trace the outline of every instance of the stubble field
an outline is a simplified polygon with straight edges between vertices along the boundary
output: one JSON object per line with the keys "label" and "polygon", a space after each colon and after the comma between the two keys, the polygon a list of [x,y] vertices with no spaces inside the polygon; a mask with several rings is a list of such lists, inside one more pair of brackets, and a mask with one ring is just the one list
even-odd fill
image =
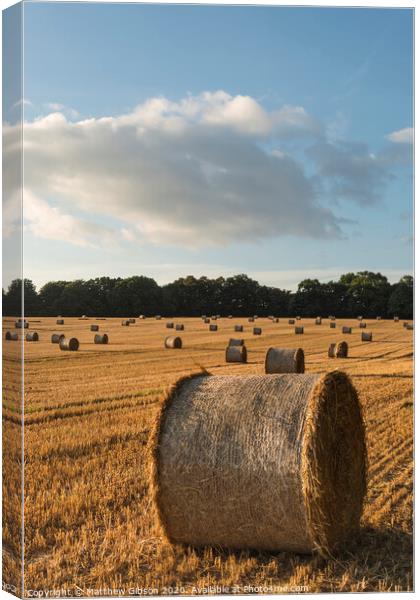
{"label": "stubble field", "polygon": [[[123,328],[120,319],[86,320],[66,317],[64,326],[55,325],[56,318],[30,318],[30,331],[39,331],[40,342],[25,344],[25,595],[35,590],[82,590],[81,595],[93,595],[95,590],[116,595],[120,589],[126,595],[142,591],[154,593],[197,593],[211,586],[227,586],[222,591],[377,591],[412,590],[412,537],[413,429],[412,332],[404,329],[402,322],[367,320],[367,330],[373,332],[373,343],[363,343],[356,319],[337,319],[337,329],[330,329],[328,319],[317,327],[312,319],[301,319],[306,333],[298,336],[283,317],[278,324],[261,317],[254,325],[245,319],[218,319],[218,332],[210,332],[201,319],[173,319],[186,327],[179,333],[185,346],[180,350],[163,348],[164,337],[176,333],[165,328],[165,320],[148,319]],[[167,388],[181,376],[205,368],[213,374],[263,374],[265,351],[271,346],[304,348],[307,372],[319,373],[338,368],[352,376],[363,406],[367,432],[369,468],[368,491],[360,534],[338,558],[326,560],[316,556],[172,547],[162,540],[148,493],[146,447],[152,424]],[[248,364],[225,364],[224,350],[230,337],[245,337],[248,352]],[[50,340],[53,332],[79,338],[79,352],[63,352]],[[6,389],[3,413],[6,428],[19,418],[17,399]],[[349,359],[328,359],[328,343],[343,339],[349,343]],[[6,564],[13,564],[13,517],[5,531]],[[109,346],[94,345],[90,324],[96,324],[109,335]],[[4,342],[4,378],[14,369],[9,348],[18,342]],[[7,456],[4,466],[11,490],[17,474]],[[3,320],[3,331],[14,330],[14,319]],[[340,333],[342,324],[354,327],[351,336]],[[252,325],[262,326],[262,336],[252,336]],[[244,333],[233,333],[234,324],[244,324]]]}

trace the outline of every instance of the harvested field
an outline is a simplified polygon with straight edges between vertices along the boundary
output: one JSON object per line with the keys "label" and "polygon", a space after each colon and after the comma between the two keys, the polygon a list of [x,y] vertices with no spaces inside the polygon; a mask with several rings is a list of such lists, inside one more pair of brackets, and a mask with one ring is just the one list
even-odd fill
{"label": "harvested field", "polygon": [[[263,335],[253,336],[253,324],[246,318],[234,320],[244,328],[241,334],[248,351],[248,363],[225,363],[225,350],[232,335],[232,320],[218,318],[218,331],[212,333],[201,318],[179,319],[185,325],[182,350],[162,348],[167,332],[165,320],[145,319],[122,329],[121,318],[110,318],[101,324],[101,332],[109,334],[109,345],[95,345],[88,321],[65,317],[65,325],[56,325],[57,317],[37,318],[36,329],[40,340],[35,344],[25,342],[25,550],[26,558],[25,587],[30,590],[81,588],[87,595],[87,589],[122,589],[127,596],[130,588],[147,588],[164,593],[196,593],[210,586],[226,586],[228,591],[263,591],[264,586],[271,586],[272,591],[395,591],[412,589],[413,357],[412,332],[392,320],[365,319],[374,341],[363,344],[359,335],[348,336],[349,359],[329,361],[326,351],[330,343],[342,340],[342,326],[357,326],[357,319],[337,319],[337,330],[330,329],[326,321],[316,326],[313,318],[300,320],[306,334],[299,336],[299,346],[305,351],[305,373],[323,373],[336,367],[350,375],[359,394],[365,416],[369,465],[367,498],[359,537],[350,541],[346,551],[334,558],[281,553],[170,546],[163,538],[154,518],[147,482],[148,461],[146,448],[151,428],[167,388],[180,377],[205,368],[213,374],[263,374],[265,354],[269,347],[296,348],[295,332],[285,317],[275,323],[264,319]],[[4,431],[8,440],[19,416],[19,406],[8,375],[16,369],[17,343],[4,341]],[[17,551],[12,532],[16,530],[17,516],[8,515],[4,533],[7,566]],[[51,333],[62,333],[81,342],[78,352],[61,352],[57,344],[51,344]],[[19,490],[12,450],[5,453],[3,466],[9,489]],[[3,319],[3,335],[14,327],[14,319]],[[13,578],[12,565],[5,574]]]}

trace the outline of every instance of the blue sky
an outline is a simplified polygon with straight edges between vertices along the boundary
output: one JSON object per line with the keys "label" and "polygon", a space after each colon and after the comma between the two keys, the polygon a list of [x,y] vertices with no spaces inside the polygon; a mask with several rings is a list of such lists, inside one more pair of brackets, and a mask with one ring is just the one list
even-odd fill
{"label": "blue sky", "polygon": [[[27,224],[25,252],[25,274],[41,286],[46,280],[146,274],[163,283],[188,274],[215,276],[246,272],[265,283],[293,289],[306,275],[326,281],[344,272],[368,269],[385,273],[393,282],[412,269],[412,53],[412,11],[401,9],[358,9],[147,5],[47,4],[24,3],[25,27],[25,197]],[[4,118],[12,124],[16,119],[18,98],[6,97]]]}

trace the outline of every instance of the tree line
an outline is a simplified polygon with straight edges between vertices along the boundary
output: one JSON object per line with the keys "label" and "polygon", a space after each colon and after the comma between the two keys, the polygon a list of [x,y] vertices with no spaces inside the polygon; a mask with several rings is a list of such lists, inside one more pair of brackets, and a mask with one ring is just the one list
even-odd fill
{"label": "tree line", "polygon": [[18,317],[21,313],[21,300],[22,284],[24,289],[25,316],[78,316],[82,315],[119,317],[144,315],[151,316],[158,314],[165,316],[195,316],[219,314],[240,317],[252,315],[267,316],[282,316],[299,315],[303,317],[320,316],[352,317],[360,315],[366,318],[398,316],[409,320],[413,315],[413,277],[409,275],[402,277],[398,283],[392,284],[381,273],[363,272],[343,274],[338,280],[322,283],[317,279],[306,279],[300,282],[296,292],[263,285],[244,274],[226,278],[222,277],[214,278],[186,276],[166,285],[159,286],[154,279],[143,276],[120,278],[102,277],[86,280],[48,282],[38,290],[30,279],[12,281],[7,290],[3,290],[3,315]]}

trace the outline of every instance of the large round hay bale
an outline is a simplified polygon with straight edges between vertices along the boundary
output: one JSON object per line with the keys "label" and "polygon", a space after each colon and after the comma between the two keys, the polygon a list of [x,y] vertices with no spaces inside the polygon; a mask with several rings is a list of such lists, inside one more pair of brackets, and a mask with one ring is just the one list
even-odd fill
{"label": "large round hay bale", "polygon": [[322,323],[322,319],[321,317],[317,317],[315,320],[315,325],[321,325]]}
{"label": "large round hay bale", "polygon": [[106,333],[104,334],[96,334],[94,337],[94,343],[97,344],[108,344],[109,339],[107,334]]}
{"label": "large round hay bale", "polygon": [[352,332],[352,328],[347,326],[343,326],[342,329],[342,333],[345,334],[351,334]]}
{"label": "large round hay bale", "polygon": [[226,318],[231,319],[234,317],[232,315],[227,315],[229,316]]}
{"label": "large round hay bale", "polygon": [[361,341],[364,342],[371,342],[372,340],[372,333],[370,332],[362,332],[361,335]]}
{"label": "large round hay bale", "polygon": [[246,346],[242,345],[241,346],[235,345],[229,345],[226,349],[225,354],[225,358],[227,363],[234,362],[240,362],[247,363],[247,351]]}
{"label": "large round hay bale", "polygon": [[394,322],[399,322],[399,317],[398,316],[394,316],[393,318]]}
{"label": "large round hay bale", "polygon": [[406,328],[406,330],[413,330],[414,325],[411,323],[407,323]]}
{"label": "large round hay bale", "polygon": [[289,319],[288,322],[289,325],[294,325],[295,323],[295,319]]}
{"label": "large round hay bale", "polygon": [[335,358],[336,343],[332,343],[329,345],[328,352],[328,357],[331,358]]}
{"label": "large round hay bale", "polygon": [[230,338],[229,341],[228,346],[243,346],[244,344],[244,339]]}
{"label": "large round hay bale", "polygon": [[204,318],[203,320],[205,324],[209,324],[210,322],[210,318],[208,317]]}
{"label": "large round hay bale", "polygon": [[261,335],[262,333],[262,328],[258,327],[254,327],[253,330],[253,335]]}
{"label": "large round hay bale", "polygon": [[79,347],[79,342],[77,338],[62,338],[59,342],[59,344],[60,350],[67,351],[77,351]]}
{"label": "large round hay bale", "polygon": [[64,325],[64,319],[57,319],[56,322],[57,325]]}
{"label": "large round hay bale", "polygon": [[176,324],[175,329],[177,331],[183,331],[185,329],[184,324]]}
{"label": "large round hay bale", "polygon": [[211,320],[217,320],[218,318],[218,316],[216,315],[212,315],[211,318]]}
{"label": "large round hay bale", "polygon": [[335,356],[338,358],[347,358],[348,356],[348,345],[346,341],[341,341],[336,344],[335,352]]}
{"label": "large round hay bale", "polygon": [[130,323],[130,324],[134,324],[136,323],[136,319],[134,318],[130,318],[128,319]]}
{"label": "large round hay bale", "polygon": [[166,348],[173,348],[178,349],[182,348],[182,340],[180,337],[174,336],[169,336],[165,338],[165,342],[164,344]]}
{"label": "large round hay bale", "polygon": [[29,322],[28,322],[25,320],[19,319],[19,320],[15,322],[15,328],[22,329],[22,328],[25,329],[29,328]]}
{"label": "large round hay bale", "polygon": [[302,326],[296,326],[295,329],[295,334],[304,334],[304,327]]}
{"label": "large round hay bale", "polygon": [[142,314],[141,316],[140,314],[138,318],[141,320],[145,320],[146,318],[146,316]]}
{"label": "large round hay bale", "polygon": [[329,325],[329,327],[335,329],[336,327],[336,323],[335,321],[331,321]]}
{"label": "large round hay bale", "polygon": [[172,322],[167,322],[166,324],[166,328],[171,329],[175,328],[174,327],[174,323]]}
{"label": "large round hay bale", "polygon": [[99,325],[92,324],[91,326],[90,324],[90,329],[92,332],[96,332],[99,331]]}
{"label": "large round hay bale", "polygon": [[282,373],[305,373],[304,351],[300,348],[294,349],[289,349],[274,347],[270,347],[267,352],[265,359],[265,373],[269,374]]}
{"label": "large round hay bale", "polygon": [[334,315],[330,315],[328,318],[332,321],[335,321],[336,317]]}
{"label": "large round hay bale", "polygon": [[325,556],[353,537],[359,526],[366,489],[366,452],[364,423],[357,394],[346,373],[335,371],[327,374],[300,374],[229,376],[210,376],[203,374],[181,378],[171,389],[160,411],[150,443],[152,464],[151,475],[152,496],[162,528],[170,542],[192,545],[310,553],[316,549]]}
{"label": "large round hay bale", "polygon": [[65,338],[64,334],[52,334],[51,339],[51,343],[55,343],[59,344],[61,340]]}
{"label": "large round hay bale", "polygon": [[364,329],[366,328],[366,323],[364,322],[359,322],[359,328]]}
{"label": "large round hay bale", "polygon": [[300,321],[301,320],[301,316],[296,316],[295,319],[296,321]]}
{"label": "large round hay bale", "polygon": [[359,316],[356,318],[360,321],[364,320],[363,319],[363,316]]}
{"label": "large round hay bale", "polygon": [[254,320],[254,317],[249,317],[248,320],[248,322],[254,322],[255,318]]}
{"label": "large round hay bale", "polygon": [[18,341],[19,337],[17,332],[14,332],[6,331],[5,338],[6,340],[11,341]]}
{"label": "large round hay bale", "polygon": [[156,315],[155,319],[157,320],[161,320],[162,316],[161,318],[161,315]]}
{"label": "large round hay bale", "polygon": [[218,329],[218,325],[214,324],[210,324],[209,327],[209,331],[217,331]]}
{"label": "large round hay bale", "polygon": [[279,318],[274,318],[274,316],[272,320],[273,322],[274,323],[279,323]]}
{"label": "large round hay bale", "polygon": [[234,327],[234,331],[237,332],[243,332],[243,325],[235,325]]}
{"label": "large round hay bale", "polygon": [[382,317],[381,316],[377,316],[376,319],[376,320],[380,321],[378,320],[382,320]]}
{"label": "large round hay bale", "polygon": [[130,321],[128,320],[123,320],[121,324],[123,326],[128,326],[130,325]]}
{"label": "large round hay bale", "polygon": [[27,342],[38,342],[39,340],[39,336],[37,332],[31,332],[26,334],[26,338],[25,338]]}

